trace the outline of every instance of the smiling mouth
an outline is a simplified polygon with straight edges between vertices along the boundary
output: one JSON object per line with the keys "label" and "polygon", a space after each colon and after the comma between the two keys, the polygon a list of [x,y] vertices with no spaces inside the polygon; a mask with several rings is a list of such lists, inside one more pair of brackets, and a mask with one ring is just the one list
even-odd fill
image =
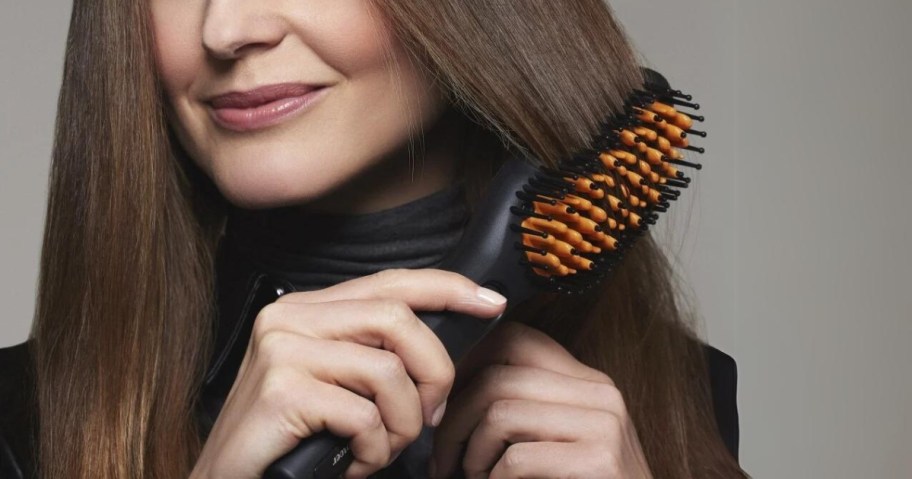
{"label": "smiling mouth", "polygon": [[245,92],[232,92],[214,97],[205,102],[214,122],[224,128],[238,132],[244,132],[257,130],[281,123],[307,110],[310,105],[325,95],[330,87],[322,85],[308,85],[297,83],[272,85]]}

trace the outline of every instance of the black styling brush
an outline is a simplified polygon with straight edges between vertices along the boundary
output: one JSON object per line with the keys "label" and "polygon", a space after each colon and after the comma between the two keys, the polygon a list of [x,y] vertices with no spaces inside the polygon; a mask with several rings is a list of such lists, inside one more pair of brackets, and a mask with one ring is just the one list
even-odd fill
{"label": "black styling brush", "polygon": [[[610,273],[626,251],[678,197],[691,181],[678,167],[702,168],[700,164],[685,161],[682,150],[703,153],[703,149],[689,145],[689,135],[705,137],[705,132],[692,130],[693,122],[704,118],[680,111],[675,107],[699,108],[687,94],[671,89],[664,77],[645,68],[646,84],[629,96],[622,112],[608,119],[590,147],[554,168],[536,167],[519,157],[506,160],[489,186],[483,201],[477,208],[460,242],[438,268],[460,273],[479,284],[498,291],[509,300],[505,312],[491,321],[451,312],[418,313],[419,317],[434,331],[456,363],[515,306],[539,291],[552,291],[577,294],[592,288]],[[347,440],[325,431],[304,439],[296,448],[269,466],[264,477],[268,479],[338,479],[354,459]]]}

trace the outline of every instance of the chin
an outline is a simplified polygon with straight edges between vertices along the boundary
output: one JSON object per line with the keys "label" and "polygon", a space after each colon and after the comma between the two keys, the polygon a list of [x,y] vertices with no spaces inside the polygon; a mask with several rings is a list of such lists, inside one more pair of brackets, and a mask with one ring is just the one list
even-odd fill
{"label": "chin", "polygon": [[[213,174],[214,182],[224,197],[232,204],[240,208],[253,210],[279,207],[306,203],[323,196],[343,183],[348,176],[346,172],[338,171],[328,171],[301,161],[298,157],[297,161],[244,161],[214,166]],[[324,165],[330,162],[319,162]]]}

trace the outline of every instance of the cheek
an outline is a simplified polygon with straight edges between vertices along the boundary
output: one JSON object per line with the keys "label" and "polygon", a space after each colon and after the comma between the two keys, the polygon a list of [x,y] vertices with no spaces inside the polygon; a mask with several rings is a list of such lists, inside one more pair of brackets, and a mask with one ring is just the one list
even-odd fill
{"label": "cheek", "polygon": [[[437,91],[432,88],[430,77],[410,61],[406,50],[398,43],[379,13],[373,11],[368,7],[371,3],[364,0],[322,0],[323,8],[319,10],[324,12],[308,31],[316,33],[307,40],[321,58],[348,79],[345,88],[346,100],[341,103],[338,114],[349,122],[348,136],[339,139],[351,144],[353,137],[361,139],[357,142],[372,149],[368,153],[360,152],[361,156],[373,154],[377,159],[407,140],[410,129],[416,130],[436,117],[443,103]],[[418,123],[411,126],[410,121]]]}
{"label": "cheek", "polygon": [[152,25],[155,42],[154,49],[156,65],[169,108],[167,108],[168,120],[184,147],[195,161],[205,170],[209,170],[208,162],[198,161],[205,158],[196,146],[200,142],[196,135],[191,135],[185,126],[194,122],[189,94],[194,86],[194,81],[201,74],[205,59],[200,30],[202,12],[195,2],[172,0],[152,0],[150,4]]}
{"label": "cheek", "polygon": [[203,52],[200,42],[200,25],[198,9],[193,7],[193,2],[182,2],[171,0],[153,1],[151,5],[152,23],[155,40],[155,54],[157,67],[166,90],[172,95],[189,87],[195,75],[198,74]]}

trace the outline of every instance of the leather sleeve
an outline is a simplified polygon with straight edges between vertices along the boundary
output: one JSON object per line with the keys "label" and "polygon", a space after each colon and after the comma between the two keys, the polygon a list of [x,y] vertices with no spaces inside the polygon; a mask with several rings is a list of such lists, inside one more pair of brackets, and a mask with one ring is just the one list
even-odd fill
{"label": "leather sleeve", "polygon": [[739,421],[737,403],[737,364],[731,356],[711,346],[706,345],[704,349],[707,357],[713,405],[718,428],[724,442],[736,460],[739,456]]}
{"label": "leather sleeve", "polygon": [[21,479],[24,477],[20,467],[19,461],[15,457],[11,447],[3,436],[0,436],[0,478],[5,479]]}
{"label": "leather sleeve", "polygon": [[34,448],[33,433],[34,424],[31,363],[29,352],[29,343],[25,342],[8,348],[0,348],[0,479],[23,479],[35,477],[33,459]]}

